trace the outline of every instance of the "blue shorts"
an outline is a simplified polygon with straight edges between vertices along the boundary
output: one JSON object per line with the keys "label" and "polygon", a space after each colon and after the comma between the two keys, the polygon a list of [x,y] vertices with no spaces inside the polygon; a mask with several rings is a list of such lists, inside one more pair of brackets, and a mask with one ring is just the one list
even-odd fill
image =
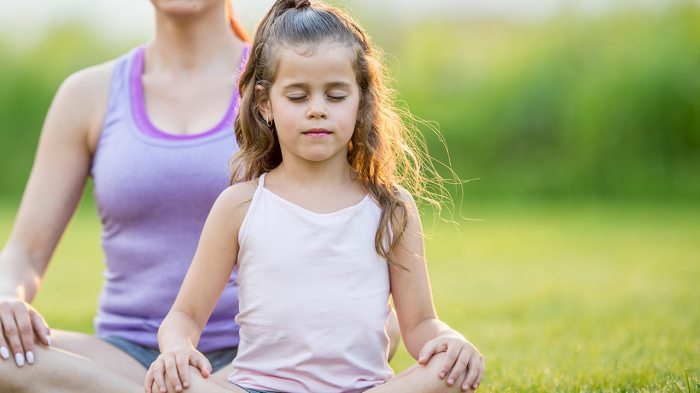
{"label": "blue shorts", "polygon": [[[114,336],[100,337],[99,338],[119,349],[132,357],[147,369],[148,369],[153,361],[159,356],[160,352],[158,348],[154,348],[141,345],[120,337]],[[237,347],[230,348],[204,353],[210,362],[212,367],[213,373],[231,363],[237,353]]]}

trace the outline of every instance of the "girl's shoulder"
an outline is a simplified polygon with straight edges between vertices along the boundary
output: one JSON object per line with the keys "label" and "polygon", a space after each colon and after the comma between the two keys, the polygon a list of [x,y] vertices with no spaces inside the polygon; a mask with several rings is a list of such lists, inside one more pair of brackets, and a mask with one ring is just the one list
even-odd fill
{"label": "girl's shoulder", "polygon": [[215,204],[229,216],[238,217],[243,218],[247,212],[258,185],[258,179],[254,179],[248,181],[236,183],[226,188],[219,196]]}
{"label": "girl's shoulder", "polygon": [[258,178],[242,182],[238,182],[226,188],[219,197],[226,205],[233,207],[250,202],[258,186],[259,180]]}

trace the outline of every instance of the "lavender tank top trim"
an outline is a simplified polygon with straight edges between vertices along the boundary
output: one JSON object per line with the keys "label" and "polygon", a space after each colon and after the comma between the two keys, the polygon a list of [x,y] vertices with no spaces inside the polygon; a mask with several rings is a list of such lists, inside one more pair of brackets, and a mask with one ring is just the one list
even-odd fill
{"label": "lavender tank top trim", "polygon": [[[163,131],[158,128],[150,121],[145,107],[142,77],[144,67],[145,53],[145,46],[138,47],[133,55],[129,79],[129,87],[131,99],[131,105],[132,115],[138,129],[148,136],[166,140],[191,140],[210,136],[220,131],[227,129],[229,125],[233,123],[234,114],[237,108],[239,97],[237,88],[233,89],[232,96],[229,106],[223,118],[213,128],[196,134],[186,135],[182,135],[174,134]],[[249,46],[245,45],[242,52],[241,61],[239,67],[239,76],[246,62]]]}

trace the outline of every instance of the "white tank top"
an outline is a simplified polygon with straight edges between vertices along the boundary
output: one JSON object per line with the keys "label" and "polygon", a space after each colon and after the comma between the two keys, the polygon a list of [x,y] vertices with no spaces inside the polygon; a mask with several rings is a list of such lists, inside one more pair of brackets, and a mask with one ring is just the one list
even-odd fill
{"label": "white tank top", "polygon": [[314,213],[282,198],[264,187],[265,175],[262,174],[239,233],[238,275],[240,312],[235,319],[240,326],[240,344],[237,356],[233,362],[234,371],[227,377],[229,381],[248,388],[292,393],[360,392],[389,380],[393,373],[387,362],[389,340],[385,331],[389,313],[389,282],[387,261],[375,252],[375,240],[381,209],[369,195],[353,206],[328,214]]}

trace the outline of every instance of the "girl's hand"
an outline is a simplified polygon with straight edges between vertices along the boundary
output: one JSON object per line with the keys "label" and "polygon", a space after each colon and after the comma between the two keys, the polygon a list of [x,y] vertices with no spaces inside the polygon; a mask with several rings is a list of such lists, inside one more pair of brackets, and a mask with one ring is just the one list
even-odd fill
{"label": "girl's hand", "polygon": [[434,354],[442,352],[446,352],[446,360],[442,368],[440,369],[439,378],[443,379],[447,378],[447,384],[451,386],[457,381],[464,377],[461,389],[464,391],[477,389],[483,377],[485,365],[484,358],[475,346],[461,336],[453,335],[448,336],[441,336],[427,342],[423,347],[419,354],[418,362],[422,365],[426,365]]}
{"label": "girl's hand", "polygon": [[33,364],[35,360],[34,348],[36,336],[42,344],[48,346],[50,345],[49,328],[41,315],[29,304],[17,298],[0,298],[0,359],[7,360],[12,357],[19,368],[27,364]]}
{"label": "girl's hand", "polygon": [[196,367],[204,378],[208,378],[212,371],[211,365],[209,361],[202,353],[191,347],[181,347],[162,353],[151,365],[146,375],[144,384],[146,393],[152,393],[152,386],[157,386],[160,392],[164,393],[168,391],[168,384],[178,392],[189,387],[189,381],[188,377],[189,369],[189,365]]}

